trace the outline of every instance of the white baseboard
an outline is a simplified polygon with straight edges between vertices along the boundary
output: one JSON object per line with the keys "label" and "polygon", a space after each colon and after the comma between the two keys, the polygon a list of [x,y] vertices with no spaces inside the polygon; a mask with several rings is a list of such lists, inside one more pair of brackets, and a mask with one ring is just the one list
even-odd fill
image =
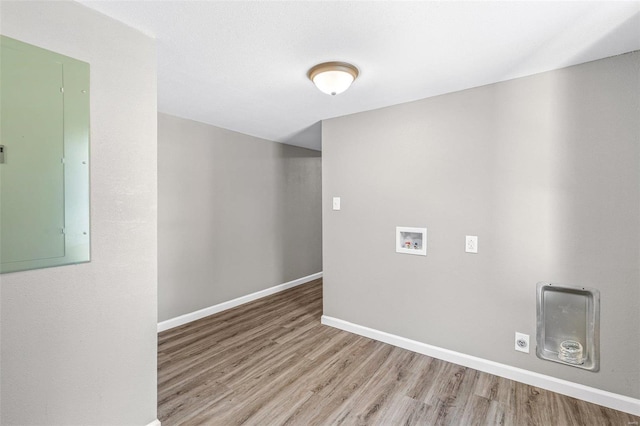
{"label": "white baseboard", "polygon": [[322,277],[322,272],[310,275],[285,283],[278,285],[247,295],[239,297],[230,301],[224,302],[186,314],[167,320],[158,323],[156,331],[161,332],[209,316],[238,306],[288,289],[311,281]]}
{"label": "white baseboard", "polygon": [[324,315],[321,320],[322,324],[336,328],[439,359],[534,386],[617,410],[640,416],[640,400],[572,382],[499,363],[427,344],[377,330]]}
{"label": "white baseboard", "polygon": [[146,426],[161,426],[161,422],[157,419],[153,421]]}

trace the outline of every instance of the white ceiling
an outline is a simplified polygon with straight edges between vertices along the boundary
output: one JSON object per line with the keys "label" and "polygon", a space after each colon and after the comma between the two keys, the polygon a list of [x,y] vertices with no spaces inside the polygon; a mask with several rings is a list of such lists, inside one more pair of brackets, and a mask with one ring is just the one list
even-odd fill
{"label": "white ceiling", "polygon": [[[85,5],[131,26],[157,39],[158,59],[158,107],[160,111],[271,140],[320,150],[320,120],[387,106],[546,71],[640,49],[640,1],[603,2],[484,2],[428,1],[421,2],[303,1],[281,2],[146,1],[80,0]],[[319,92],[305,76],[309,68],[324,61],[347,61],[358,67],[361,75],[346,93],[332,97]]]}

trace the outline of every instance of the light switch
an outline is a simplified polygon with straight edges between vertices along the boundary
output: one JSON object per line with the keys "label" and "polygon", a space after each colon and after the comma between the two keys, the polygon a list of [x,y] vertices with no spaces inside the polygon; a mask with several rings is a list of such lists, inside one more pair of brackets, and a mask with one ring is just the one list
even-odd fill
{"label": "light switch", "polygon": [[333,210],[340,210],[341,208],[341,201],[340,197],[333,197]]}

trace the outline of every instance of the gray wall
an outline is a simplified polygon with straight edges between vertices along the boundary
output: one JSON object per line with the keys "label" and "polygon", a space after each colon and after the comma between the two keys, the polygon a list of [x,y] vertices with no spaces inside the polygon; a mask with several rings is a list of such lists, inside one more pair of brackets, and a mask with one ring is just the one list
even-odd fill
{"label": "gray wall", "polygon": [[[568,380],[636,398],[640,397],[640,278],[639,268],[640,202],[640,51],[577,66],[323,122],[324,314],[436,346]],[[595,373],[538,359],[533,350],[529,355],[514,351],[514,331],[530,334],[535,349],[536,283],[540,281],[595,287],[601,291],[601,372]],[[428,230],[428,255],[424,257],[394,253],[395,226],[426,226]],[[479,254],[464,253],[464,235],[479,236]],[[342,211],[331,211],[331,196],[342,196]]]}
{"label": "gray wall", "polygon": [[318,272],[322,271],[321,160],[319,152],[264,140],[204,124],[160,113],[158,120],[159,231],[159,321],[166,320]]}
{"label": "gray wall", "polygon": [[1,369],[2,411],[0,423],[4,425],[146,425],[156,418],[157,215],[156,76],[155,42],[132,29],[96,13],[74,2],[1,2],[1,34],[88,62],[91,68],[91,203],[92,259],[90,263],[1,275]]}

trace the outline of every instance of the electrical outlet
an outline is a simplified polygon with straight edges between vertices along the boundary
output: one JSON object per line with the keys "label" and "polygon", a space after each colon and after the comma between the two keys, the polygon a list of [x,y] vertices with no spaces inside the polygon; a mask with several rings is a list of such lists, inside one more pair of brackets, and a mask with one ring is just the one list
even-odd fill
{"label": "electrical outlet", "polygon": [[529,335],[517,332],[515,334],[515,350],[520,352],[529,353]]}
{"label": "electrical outlet", "polygon": [[470,253],[478,253],[478,237],[476,236],[466,236],[465,241],[465,252]]}

